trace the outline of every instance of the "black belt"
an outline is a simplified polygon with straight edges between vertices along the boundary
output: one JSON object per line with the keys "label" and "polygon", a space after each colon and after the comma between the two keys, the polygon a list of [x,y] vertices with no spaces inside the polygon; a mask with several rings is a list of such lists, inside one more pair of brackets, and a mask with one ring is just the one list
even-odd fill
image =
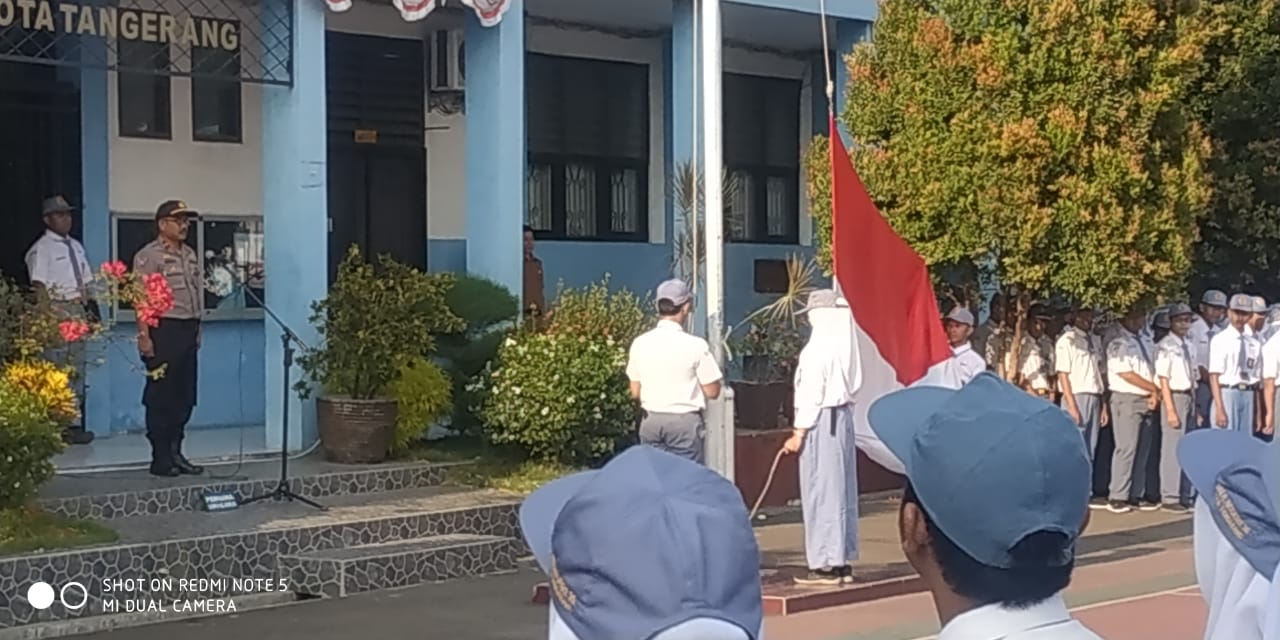
{"label": "black belt", "polygon": [[1189,390],[1171,390],[1171,394],[1176,395],[1191,395],[1193,391]]}
{"label": "black belt", "polygon": [[1220,387],[1226,389],[1231,389],[1243,391],[1253,390],[1257,390],[1257,384],[1252,384],[1238,383],[1232,385],[1224,384],[1220,384]]}

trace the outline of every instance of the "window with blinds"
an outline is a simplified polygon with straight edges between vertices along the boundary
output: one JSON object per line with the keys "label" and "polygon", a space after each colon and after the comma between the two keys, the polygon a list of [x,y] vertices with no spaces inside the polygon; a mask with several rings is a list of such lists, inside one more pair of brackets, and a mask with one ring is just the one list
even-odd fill
{"label": "window with blinds", "polygon": [[647,65],[529,53],[526,68],[527,125],[529,165],[526,222],[539,238],[586,240],[647,241],[647,196],[649,149],[649,101]]}
{"label": "window with blinds", "polygon": [[723,126],[724,162],[735,188],[725,207],[725,236],[727,241],[784,244],[798,243],[800,156],[799,137],[801,81],[797,80],[739,74],[725,74],[723,80]]}

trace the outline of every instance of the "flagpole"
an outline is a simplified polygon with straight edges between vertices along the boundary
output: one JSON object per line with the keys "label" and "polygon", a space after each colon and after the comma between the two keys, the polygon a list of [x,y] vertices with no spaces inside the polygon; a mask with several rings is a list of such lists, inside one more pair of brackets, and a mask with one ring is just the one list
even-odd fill
{"label": "flagpole", "polygon": [[[702,123],[704,164],[705,206],[703,239],[706,259],[706,287],[707,338],[714,358],[723,372],[725,367],[723,338],[724,328],[723,192],[722,63],[721,0],[703,0],[701,4]],[[727,389],[720,399],[710,404],[707,425],[707,459],[709,466],[728,478],[733,479],[733,432],[730,404],[731,391]]]}

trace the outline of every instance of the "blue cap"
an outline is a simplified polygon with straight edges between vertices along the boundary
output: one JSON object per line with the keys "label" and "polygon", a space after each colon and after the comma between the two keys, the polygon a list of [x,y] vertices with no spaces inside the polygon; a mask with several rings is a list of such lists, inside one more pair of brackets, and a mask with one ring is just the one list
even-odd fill
{"label": "blue cap", "polygon": [[1014,566],[1010,550],[1031,533],[1046,531],[1063,533],[1069,541],[1062,550],[1062,565],[1074,557],[1074,545],[1085,519],[1091,492],[1091,465],[1080,430],[1064,411],[1009,384],[986,371],[958,390],[924,385],[889,393],[870,405],[869,420],[874,431],[902,463],[923,507],[942,532],[976,562],[999,569]]}
{"label": "blue cap", "polygon": [[634,640],[680,636],[665,631],[702,619],[721,620],[731,633],[724,635],[700,635],[707,640],[753,640],[758,637],[763,619],[759,550],[742,496],[734,484],[704,466],[644,445],[631,447],[597,471],[584,472],[553,481],[530,495],[519,509],[522,532],[539,565],[549,577],[553,614],[579,640]]}
{"label": "blue cap", "polygon": [[945,319],[961,324],[973,326],[975,323],[975,319],[973,315],[967,308],[957,305],[945,317]]}
{"label": "blue cap", "polygon": [[1212,306],[1223,307],[1227,306],[1228,299],[1226,294],[1220,290],[1212,289],[1207,291],[1202,295],[1201,303]]}
{"label": "blue cap", "polygon": [[796,312],[796,315],[804,314],[816,309],[830,309],[849,306],[847,301],[843,300],[834,290],[824,289],[819,289],[809,293],[804,307]]}
{"label": "blue cap", "polygon": [[684,304],[690,300],[692,295],[688,285],[684,281],[677,279],[669,279],[659,284],[656,290],[655,300],[667,300],[678,306]]}
{"label": "blue cap", "polygon": [[1235,294],[1230,299],[1228,306],[1229,310],[1241,312],[1252,313],[1254,308],[1254,301],[1252,297],[1246,294]]}
{"label": "blue cap", "polygon": [[1217,429],[1203,429],[1186,433],[1177,446],[1178,458],[1185,474],[1207,506],[1218,529],[1240,555],[1260,574],[1270,580],[1280,562],[1280,446],[1266,444],[1247,432]]}

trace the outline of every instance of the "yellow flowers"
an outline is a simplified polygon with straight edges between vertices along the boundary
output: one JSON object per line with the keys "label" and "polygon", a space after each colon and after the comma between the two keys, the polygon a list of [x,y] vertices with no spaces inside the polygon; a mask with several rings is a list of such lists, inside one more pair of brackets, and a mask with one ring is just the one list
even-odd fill
{"label": "yellow flowers", "polygon": [[24,389],[40,400],[51,418],[61,423],[65,423],[76,420],[79,416],[77,399],[70,385],[70,375],[68,370],[62,369],[47,361],[41,360],[24,360],[9,364],[5,369],[3,375],[4,381],[18,388]]}

